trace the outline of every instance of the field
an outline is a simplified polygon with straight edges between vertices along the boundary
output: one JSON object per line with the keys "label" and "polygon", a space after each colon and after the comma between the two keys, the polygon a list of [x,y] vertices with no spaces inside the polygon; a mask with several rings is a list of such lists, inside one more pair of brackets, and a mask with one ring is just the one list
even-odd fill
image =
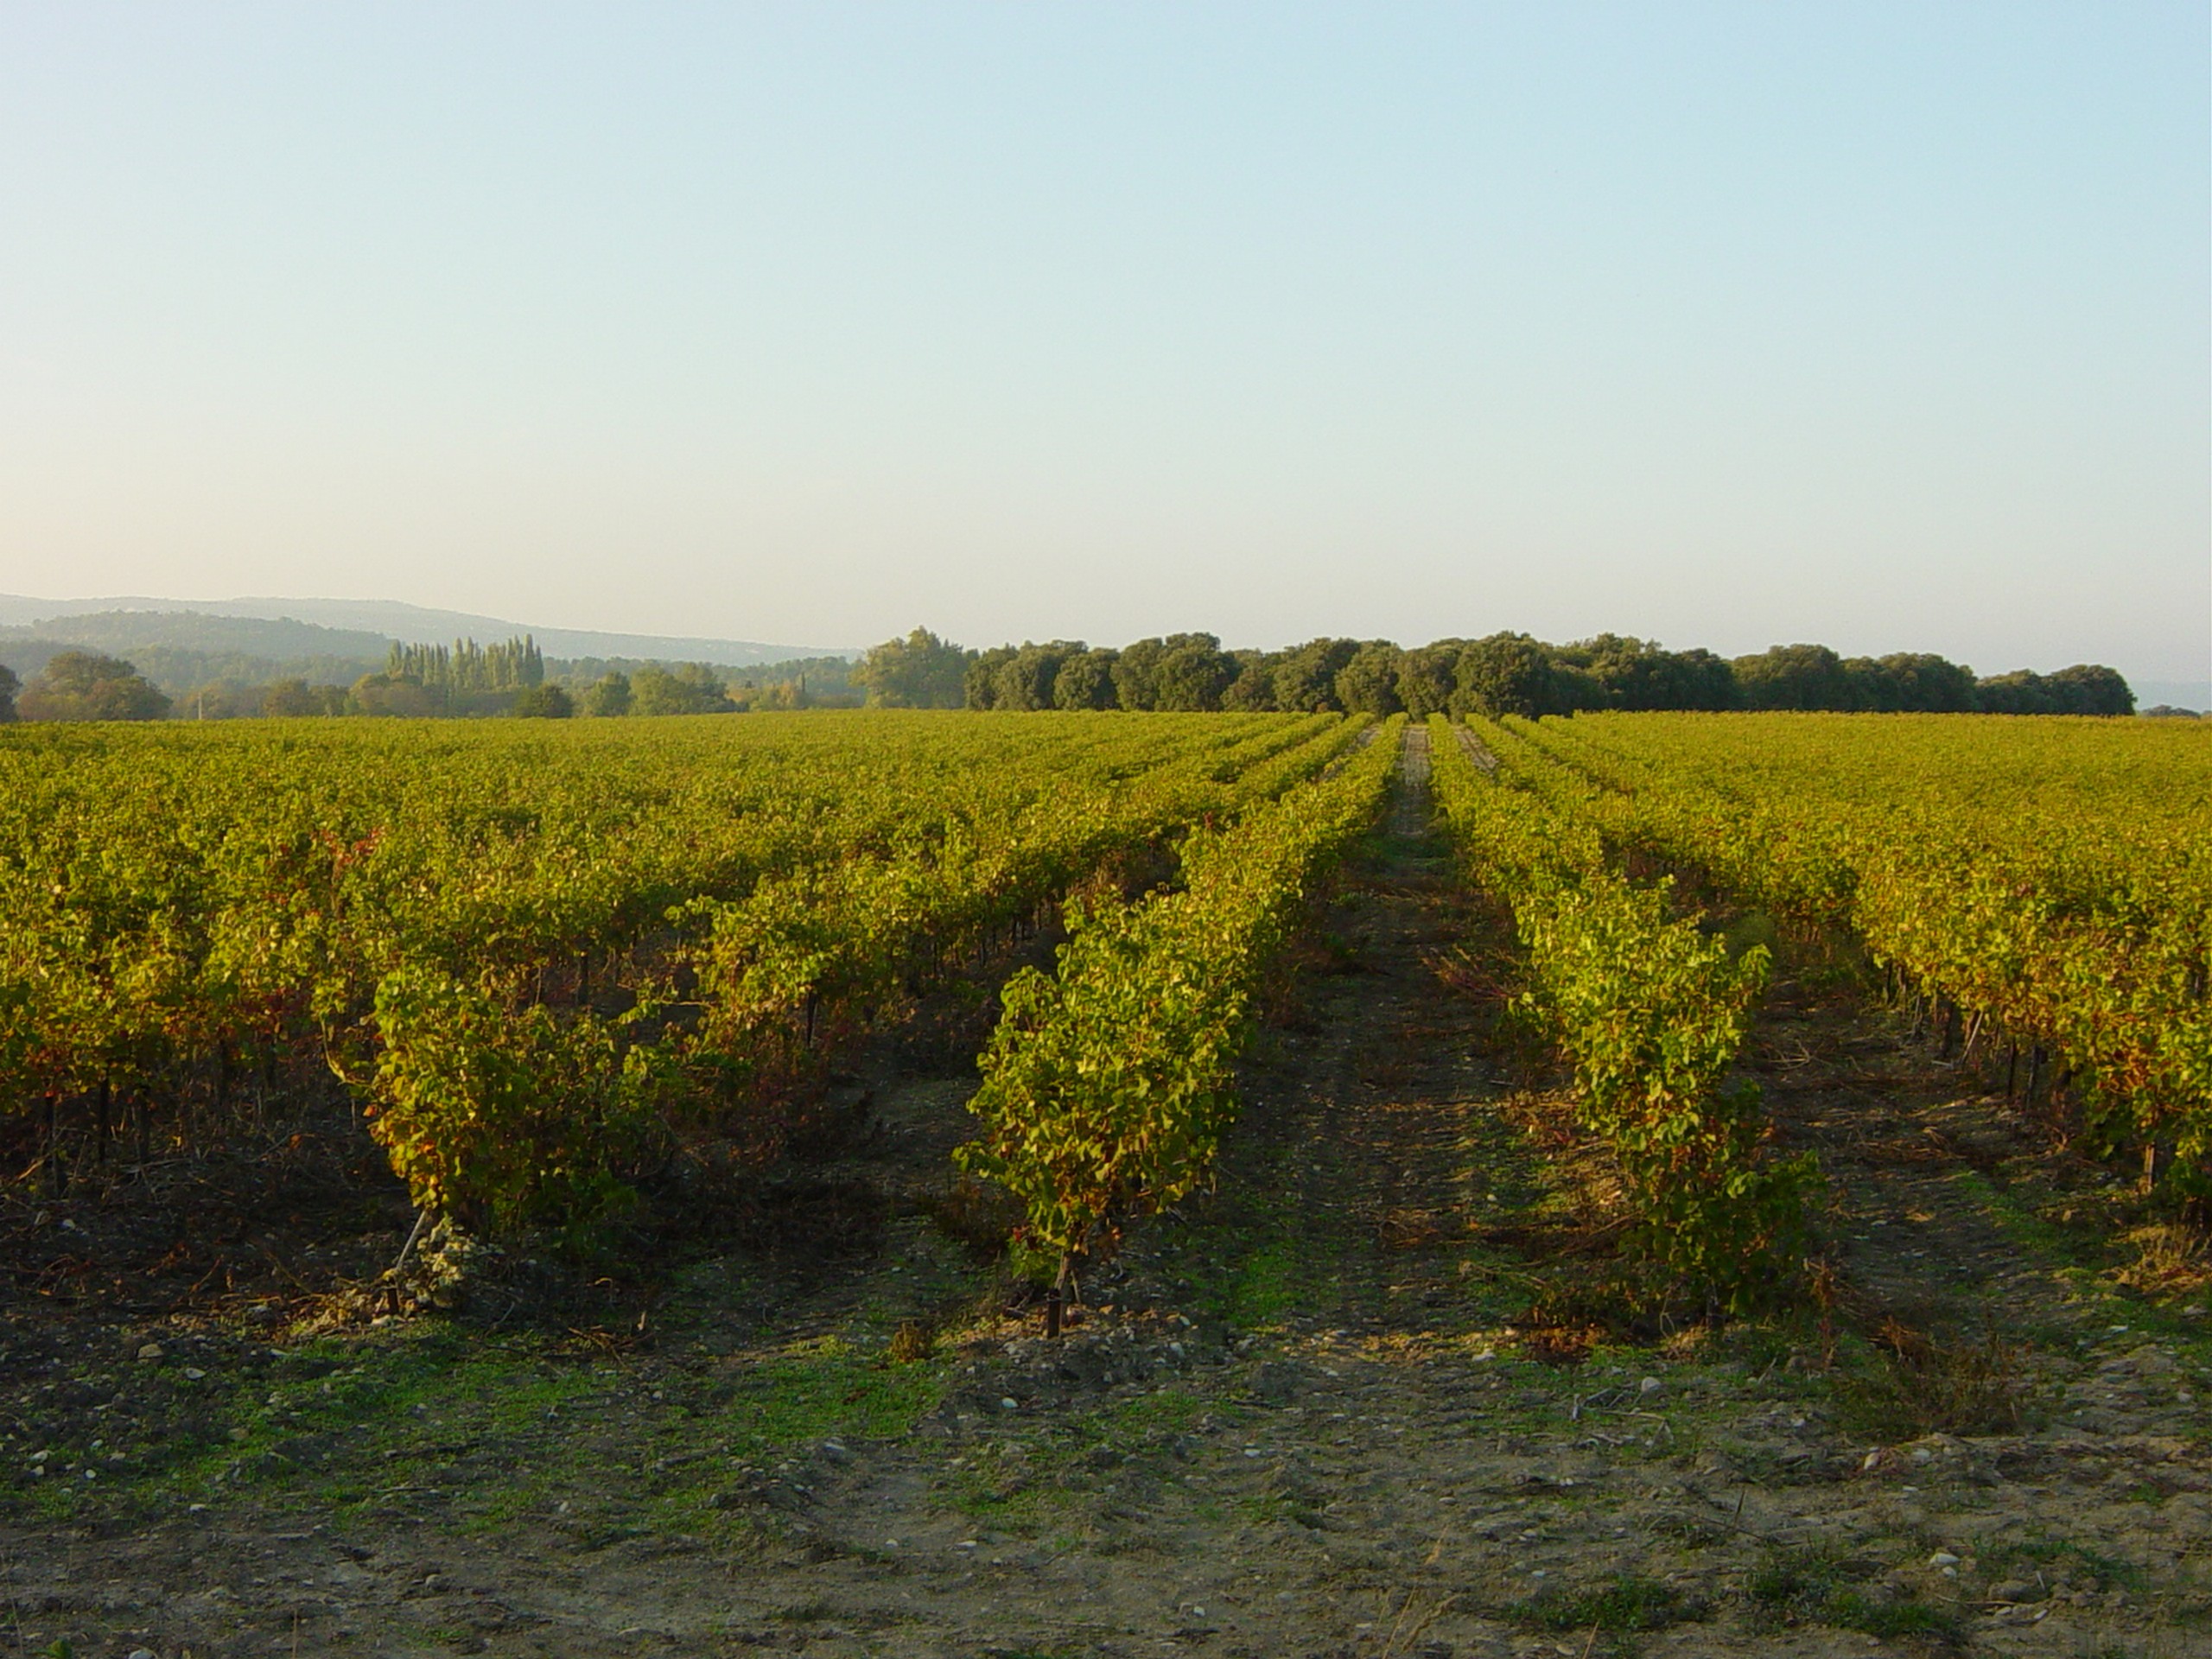
{"label": "field", "polygon": [[2211,1652],[2212,734],[2177,722],[1925,715],[1621,715],[1463,723],[1296,715],[836,714],[544,726],[325,721],[0,733],[0,1643],[20,1653],[1501,1655]]}

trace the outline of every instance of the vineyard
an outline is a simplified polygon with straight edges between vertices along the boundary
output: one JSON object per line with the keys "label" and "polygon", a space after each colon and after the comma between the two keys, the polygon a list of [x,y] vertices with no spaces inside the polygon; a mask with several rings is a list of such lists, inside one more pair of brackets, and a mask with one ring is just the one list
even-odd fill
{"label": "vineyard", "polygon": [[[16,727],[0,733],[0,1257],[14,1285],[0,1371],[0,1520],[47,1602],[15,1643],[123,1641],[127,1625],[53,1586],[106,1571],[123,1536],[150,1585],[315,1513],[395,1560],[393,1537],[428,1527],[508,1611],[438,1624],[423,1589],[306,1611],[269,1593],[214,1610],[151,1591],[133,1613],[154,1654],[344,1630],[461,1650],[632,1653],[639,1605],[684,1605],[665,1640],[839,1652],[1134,1651],[1618,1652],[1678,1624],[1717,1651],[1866,1652],[1875,1643],[2193,1652],[2212,1600],[2195,1554],[2207,1467],[2195,1373],[2212,1363],[2212,740],[2188,723],[1923,715],[1585,713],[1571,717],[879,711],[628,721]],[[606,1611],[560,1635],[545,1584],[493,1547],[515,1528],[588,1564]],[[739,1614],[706,1611],[696,1550],[746,1560],[766,1588]],[[877,1581],[950,1598],[932,1624]]]}
{"label": "vineyard", "polygon": [[245,1072],[296,1090],[334,1077],[351,1096],[422,1211],[471,1226],[588,1223],[632,1197],[631,1176],[700,1136],[764,1156],[791,1127],[791,1107],[848,1041],[936,981],[1032,930],[1065,899],[1128,881],[1199,822],[1236,817],[1325,766],[1356,731],[1335,718],[1064,722],[1046,737],[924,716],[756,724],[736,743],[706,728],[643,742],[597,742],[598,732],[447,741],[432,730],[203,739],[199,733],[70,734],[14,746],[0,911],[0,1043],[9,1095],[44,1133],[38,1164],[49,1197],[67,1196],[73,1166],[107,1165],[116,1141],[204,1143],[230,1128]]}

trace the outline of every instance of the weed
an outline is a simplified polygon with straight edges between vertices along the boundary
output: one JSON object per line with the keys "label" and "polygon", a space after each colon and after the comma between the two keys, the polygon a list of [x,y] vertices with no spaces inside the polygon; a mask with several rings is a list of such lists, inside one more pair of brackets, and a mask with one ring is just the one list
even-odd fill
{"label": "weed", "polygon": [[2138,1259],[2112,1273],[2113,1281],[2123,1287],[2150,1295],[2177,1295],[2194,1293],[2212,1281],[2212,1242],[2197,1230],[2171,1222],[2138,1227],[2126,1235],[2126,1242],[2135,1248]]}
{"label": "weed", "polygon": [[934,1339],[927,1326],[915,1320],[906,1320],[898,1325],[887,1345],[885,1357],[887,1363],[893,1365],[907,1365],[918,1363],[930,1357],[934,1350]]}
{"label": "weed", "polygon": [[1839,1392],[1840,1403],[1857,1426],[1886,1439],[1901,1440],[1938,1432],[1974,1434],[2019,1432],[2025,1421],[2030,1390],[2022,1371],[2020,1350],[1992,1332],[1978,1341],[1946,1341],[1890,1318],[1881,1327],[1876,1368],[1845,1382]]}
{"label": "weed", "polygon": [[930,1220],[942,1234],[983,1263],[995,1260],[1005,1252],[1009,1238],[1023,1217],[1019,1201],[1001,1187],[964,1176],[957,1178],[944,1193],[924,1200]]}
{"label": "weed", "polygon": [[1431,1249],[1452,1237],[1454,1231],[1433,1210],[1403,1205],[1389,1211],[1384,1217],[1379,1230],[1379,1240],[1385,1249],[1412,1251]]}

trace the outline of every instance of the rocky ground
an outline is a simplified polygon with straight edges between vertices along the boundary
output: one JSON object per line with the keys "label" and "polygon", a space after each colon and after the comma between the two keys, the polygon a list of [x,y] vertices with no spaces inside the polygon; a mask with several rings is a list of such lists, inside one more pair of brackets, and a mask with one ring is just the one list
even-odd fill
{"label": "rocky ground", "polygon": [[327,1653],[1433,1656],[2212,1653],[2212,1478],[2201,1252],[2032,1114],[1935,1054],[1816,963],[1775,985],[1751,1055],[1788,1145],[1817,1151],[1828,1180],[1821,1295],[1797,1314],[1718,1328],[1659,1319],[1633,1328],[1577,1315],[1612,1243],[1601,1162],[1571,1141],[1557,1096],[1494,1020],[1496,920],[1459,897],[1427,823],[1417,752],[1395,815],[1274,1001],[1215,1192],[1137,1228],[1057,1344],[973,1243],[990,1232],[988,1207],[946,1173],[969,1082],[887,1062],[866,1081],[865,1134],[779,1186],[779,1224],[641,1273],[618,1262],[596,1303],[505,1293],[558,1274],[512,1255],[469,1264],[482,1289],[458,1313],[392,1319],[327,1288],[397,1247],[392,1212],[353,1199],[210,1208],[269,1292],[213,1305],[155,1294],[162,1236],[124,1188],[57,1204],[18,1198],[0,1222],[13,1278],[0,1357],[0,1646],[86,1656]]}

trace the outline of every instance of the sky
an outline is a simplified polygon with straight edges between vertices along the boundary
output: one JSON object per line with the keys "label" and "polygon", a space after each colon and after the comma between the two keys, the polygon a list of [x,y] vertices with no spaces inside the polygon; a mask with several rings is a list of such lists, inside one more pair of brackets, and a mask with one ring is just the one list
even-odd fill
{"label": "sky", "polygon": [[2202,3],[1506,4],[489,4],[0,3],[0,593],[383,597],[562,626],[849,646],[924,624],[966,644],[1202,629],[1261,646],[1326,633],[1418,640],[1516,628],[1558,640],[1611,630],[1735,653],[1808,639],[1851,652],[1936,650],[1987,671],[2102,660],[2139,679],[2212,679],[2212,24]]}

